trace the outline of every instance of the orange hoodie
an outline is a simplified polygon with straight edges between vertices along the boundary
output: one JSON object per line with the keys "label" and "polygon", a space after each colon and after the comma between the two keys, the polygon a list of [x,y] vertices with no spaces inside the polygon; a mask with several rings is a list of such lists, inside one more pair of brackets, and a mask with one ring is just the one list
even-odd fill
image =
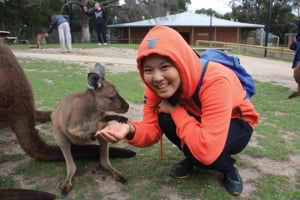
{"label": "orange hoodie", "polygon": [[[141,62],[144,57],[152,54],[156,54],[169,57],[174,63],[180,74],[182,91],[180,98],[181,107],[175,109],[171,116],[175,123],[177,128],[176,132],[183,145],[187,145],[194,157],[204,164],[208,165],[214,162],[223,150],[227,136],[231,119],[234,118],[239,118],[239,113],[235,111],[237,107],[241,108],[243,115],[243,119],[249,123],[254,129],[254,124],[258,123],[259,119],[259,115],[254,109],[252,104],[249,99],[245,99],[245,93],[238,78],[232,70],[220,64],[213,62],[209,63],[198,95],[202,106],[202,110],[195,104],[192,97],[200,79],[201,67],[201,63],[198,57],[176,30],[163,26],[156,26],[149,31],[141,43],[138,50],[137,65],[141,78],[144,80]],[[145,102],[143,110],[143,119],[139,122],[132,122],[136,130],[134,138],[128,141],[131,144],[138,147],[145,147],[150,146],[159,141],[162,135],[158,122],[158,113],[154,106],[160,101],[160,97],[156,94],[147,85],[144,92],[145,98]],[[187,113],[190,112],[201,118],[201,123]]]}

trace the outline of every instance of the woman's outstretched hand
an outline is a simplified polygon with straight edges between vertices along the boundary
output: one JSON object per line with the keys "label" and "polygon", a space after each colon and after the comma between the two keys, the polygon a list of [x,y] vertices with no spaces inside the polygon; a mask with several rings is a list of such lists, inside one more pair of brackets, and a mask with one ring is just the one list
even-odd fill
{"label": "woman's outstretched hand", "polygon": [[159,108],[159,112],[167,113],[170,114],[178,107],[180,106],[178,105],[174,105],[176,106],[171,105],[167,100],[162,100],[158,106]]}
{"label": "woman's outstretched hand", "polygon": [[118,142],[124,138],[130,133],[131,129],[131,125],[127,123],[113,123],[100,130],[96,132],[96,137],[100,137],[105,140],[112,143],[116,143]]}

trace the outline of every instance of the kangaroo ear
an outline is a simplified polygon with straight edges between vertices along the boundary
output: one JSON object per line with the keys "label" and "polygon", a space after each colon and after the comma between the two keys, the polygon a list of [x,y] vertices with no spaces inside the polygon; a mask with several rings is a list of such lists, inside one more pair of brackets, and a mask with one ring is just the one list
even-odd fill
{"label": "kangaroo ear", "polygon": [[96,90],[96,89],[101,87],[101,82],[100,77],[97,73],[91,72],[92,73],[88,73],[87,79],[88,83],[88,88],[93,89],[91,90]]}
{"label": "kangaroo ear", "polygon": [[96,63],[94,67],[94,68],[93,72],[98,74],[99,76],[103,78],[105,75],[105,70],[103,66],[101,64],[97,63]]}

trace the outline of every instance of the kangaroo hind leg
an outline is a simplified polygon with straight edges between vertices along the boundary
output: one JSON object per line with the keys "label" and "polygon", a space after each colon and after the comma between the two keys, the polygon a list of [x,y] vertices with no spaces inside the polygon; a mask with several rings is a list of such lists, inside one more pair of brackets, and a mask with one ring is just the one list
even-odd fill
{"label": "kangaroo hind leg", "polygon": [[72,179],[76,172],[76,166],[71,153],[71,144],[65,136],[61,134],[58,134],[54,133],[54,135],[55,139],[61,150],[65,159],[67,174],[64,182],[62,183],[61,188],[61,193],[64,197],[65,196],[68,194],[72,187]]}
{"label": "kangaroo hind leg", "polygon": [[109,143],[106,141],[100,138],[98,138],[100,146],[100,162],[101,166],[110,172],[113,176],[115,180],[122,183],[123,184],[127,184],[127,180],[119,171],[112,167],[112,166],[109,159]]}

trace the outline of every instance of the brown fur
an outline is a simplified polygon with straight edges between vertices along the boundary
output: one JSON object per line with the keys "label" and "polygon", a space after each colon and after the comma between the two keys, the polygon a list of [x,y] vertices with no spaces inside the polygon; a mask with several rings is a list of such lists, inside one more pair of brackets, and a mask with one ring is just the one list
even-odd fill
{"label": "brown fur", "polygon": [[1,189],[0,194],[0,199],[3,200],[43,200],[53,200],[56,198],[53,194],[41,191],[32,190],[26,189]]}
{"label": "brown fur", "polygon": [[[34,106],[34,98],[31,86],[23,70],[14,55],[8,47],[2,43],[0,43],[0,128],[10,127],[16,135],[19,143],[22,148],[26,153],[28,155],[40,161],[60,161],[65,160],[59,147],[45,143],[38,134],[38,132],[35,127],[36,122],[46,122],[50,120],[51,111],[37,111]],[[99,145],[72,145],[72,152],[75,159],[99,159]],[[131,157],[135,155],[135,152],[124,149],[110,147],[110,157]]]}
{"label": "brown fur", "polygon": [[50,161],[51,160],[61,159],[62,157],[61,153],[58,147],[48,145],[39,137],[38,132],[35,128],[36,122],[45,122],[50,121],[50,112],[37,111],[34,106],[34,99],[32,89],[28,80],[24,72],[20,66],[12,52],[4,45],[0,43],[0,128],[10,127],[14,131],[21,146],[28,155],[37,159]]}
{"label": "brown fur", "polygon": [[45,38],[48,37],[48,33],[40,33],[36,35],[35,41],[37,45],[38,50],[39,49],[43,49],[45,46],[46,41]]}
{"label": "brown fur", "polygon": [[[84,92],[71,94],[62,99],[58,106],[53,111],[51,116],[55,140],[60,147],[64,155],[67,168],[67,175],[62,187],[62,194],[65,195],[70,191],[72,185],[71,183],[72,179],[76,172],[76,166],[73,160],[70,147],[71,143],[76,144],[83,144],[91,141],[96,131],[102,129],[110,120],[127,121],[127,118],[117,115],[110,115],[106,113],[110,111],[118,113],[123,113],[128,111],[129,105],[118,93],[114,86],[104,79],[104,67],[97,63],[95,66],[94,72],[88,74],[88,82],[89,88]],[[100,148],[100,164],[111,173],[118,182],[126,183],[125,177],[119,172],[111,166],[109,159],[108,146],[108,142],[99,138]]]}

